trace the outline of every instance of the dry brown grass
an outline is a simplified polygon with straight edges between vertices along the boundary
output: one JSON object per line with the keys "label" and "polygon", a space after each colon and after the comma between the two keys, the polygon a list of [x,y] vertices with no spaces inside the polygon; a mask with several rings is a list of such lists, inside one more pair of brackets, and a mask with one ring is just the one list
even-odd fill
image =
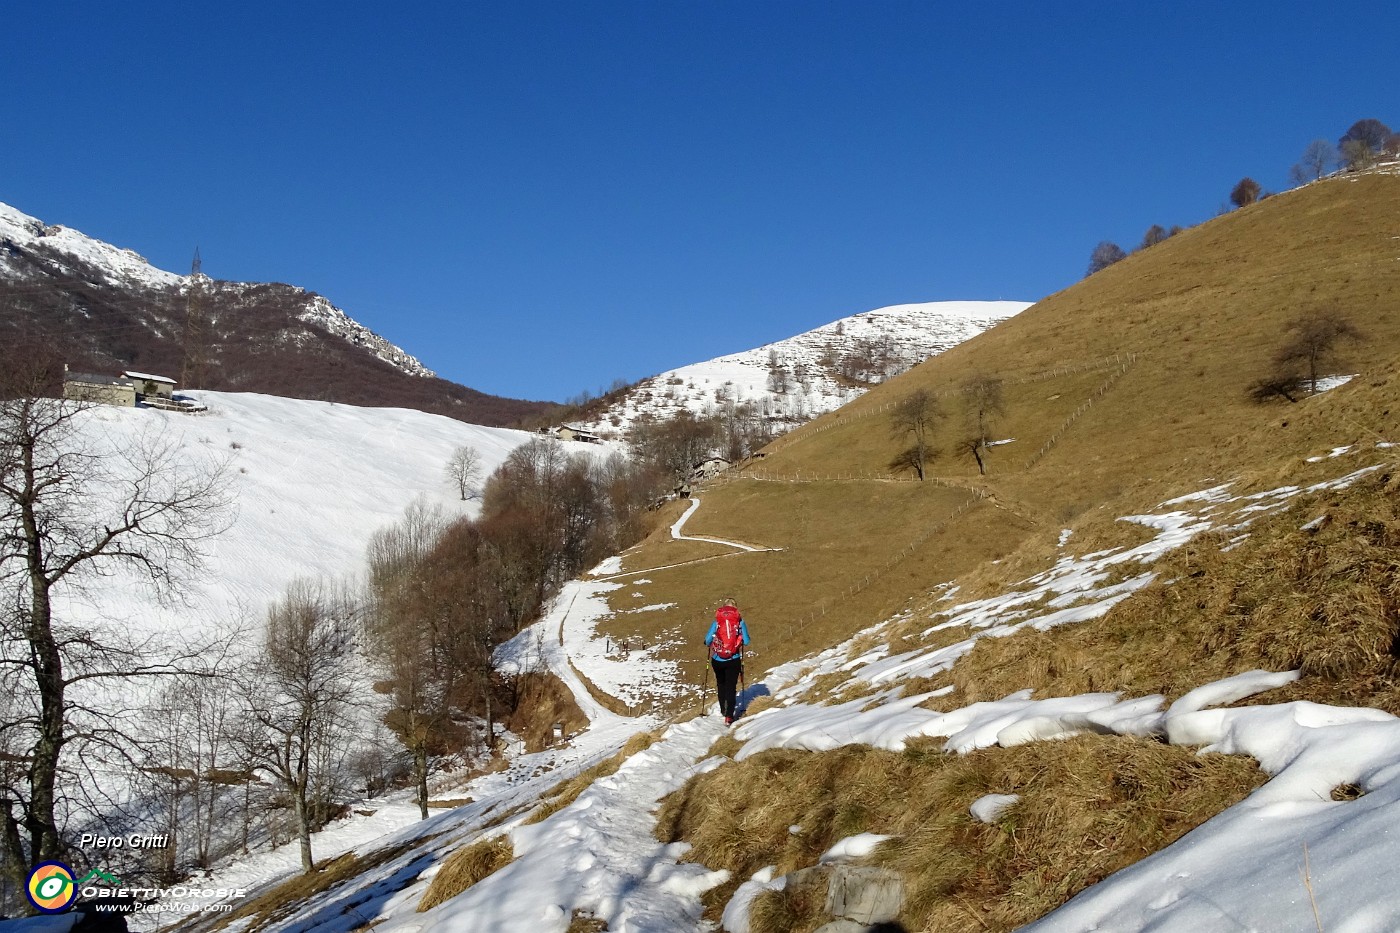
{"label": "dry brown grass", "polygon": [[[698,777],[665,801],[658,817],[658,837],[665,841],[686,840],[694,846],[690,857],[710,867],[730,869],[735,878],[706,897],[712,913],[721,908],[739,882],[770,863],[782,874],[814,864],[821,853],[840,838],[867,831],[897,836],[875,853],[875,859],[903,873],[909,895],[903,921],[912,929],[1011,929],[1039,916],[1088,885],[1162,847],[1247,794],[1264,779],[1251,759],[1195,755],[1189,750],[1133,738],[1088,736],[1070,740],[982,750],[966,756],[947,755],[925,739],[899,754],[854,745],[825,753],[771,750]],[[796,892],[796,902],[782,895],[764,898],[764,922],[754,930],[810,929],[814,918],[811,892]],[[974,822],[967,808],[985,793],[1014,793],[1023,797],[994,827]]]}
{"label": "dry brown grass", "polygon": [[456,798],[431,799],[427,801],[428,808],[447,809],[453,809],[459,807],[468,805],[474,802],[474,798],[468,797]]}
{"label": "dry brown grass", "polygon": [[763,891],[751,902],[749,933],[811,933],[831,919],[825,912],[827,888],[819,876],[800,880],[797,884],[788,884],[781,892]]}
{"label": "dry brown grass", "polygon": [[509,837],[503,835],[483,839],[455,852],[447,859],[434,877],[419,903],[417,910],[422,913],[460,894],[487,877],[509,864],[514,858],[513,848]]}
{"label": "dry brown grass", "polygon": [[570,923],[565,933],[606,933],[609,928],[605,921],[583,910],[576,909],[572,912]]}
{"label": "dry brown grass", "polygon": [[[1400,295],[1400,270],[1387,218],[1400,211],[1400,178],[1371,176],[1307,186],[1203,224],[1099,273],[873,391],[841,411],[793,432],[747,468],[756,473],[821,475],[885,472],[895,444],[886,413],[859,417],[921,388],[945,393],[979,372],[1006,378],[1006,413],[998,434],[1018,440],[993,450],[989,476],[977,478],[972,460],[943,457],[933,462],[934,481],[982,488],[994,496],[856,597],[843,597],[966,493],[931,483],[825,482],[790,485],[739,479],[705,488],[688,532],[758,541],[784,548],[780,554],[738,555],[657,574],[644,590],[648,602],[676,602],[674,611],[613,619],[613,633],[702,632],[715,599],[736,594],[755,630],[755,670],[824,648],[906,606],[940,582],[965,577],[964,597],[989,591],[1048,566],[1059,527],[1073,527],[1075,552],[1142,530],[1113,521],[1114,516],[1146,511],[1172,496],[1243,476],[1263,484],[1309,469],[1303,458],[1358,439],[1391,441],[1400,393],[1400,317],[1390,312]],[[1294,404],[1260,405],[1247,400],[1245,388],[1267,368],[1289,321],[1320,306],[1339,309],[1365,333],[1367,340],[1345,348],[1345,370],[1364,374],[1343,388]],[[1028,456],[1109,374],[1102,368],[1018,382],[1023,376],[1136,351],[1139,359],[1033,469],[1023,469]],[[700,657],[687,646],[673,652],[697,687],[701,680]],[[651,566],[664,530],[627,557]],[[956,429],[957,398],[944,396],[951,417],[938,436],[944,448]],[[813,624],[796,624],[828,599],[832,608]],[[685,503],[674,503],[661,522],[679,515]]]}
{"label": "dry brown grass", "polygon": [[[1159,580],[1094,621],[1043,633],[1025,630],[1012,637],[982,640],[953,670],[960,702],[994,699],[1027,687],[1044,696],[1117,689],[1136,696],[1162,692],[1170,700],[1203,683],[1252,669],[1302,670],[1302,681],[1267,695],[1267,703],[1298,698],[1347,705],[1369,705],[1400,714],[1400,478],[1383,472],[1358,482],[1351,488],[1310,497],[1253,528],[1249,538],[1230,549],[1225,534],[1208,535],[1169,555],[1158,567]],[[1322,525],[1305,531],[1301,526],[1322,517]]]}
{"label": "dry brown grass", "polygon": [[572,734],[587,726],[588,720],[577,704],[569,688],[557,677],[547,672],[535,672],[521,675],[515,683],[516,708],[506,722],[507,728],[525,741],[527,752],[537,752],[553,743],[553,728],[556,723],[562,724],[566,735]]}
{"label": "dry brown grass", "polygon": [[743,743],[736,739],[732,733],[726,733],[714,741],[709,750],[709,757],[724,757],[733,758],[742,747]]}
{"label": "dry brown grass", "polygon": [[[706,493],[688,531],[746,539],[762,538],[785,548],[778,552],[747,553],[647,574],[652,582],[615,591],[608,599],[615,610],[634,606],[643,599],[650,604],[672,603],[671,608],[633,615],[621,614],[599,625],[599,631],[614,638],[626,635],[650,644],[674,642],[659,653],[680,663],[681,679],[699,689],[705,678],[705,656],[700,644],[718,603],[726,596],[736,597],[754,638],[750,677],[755,680],[767,666],[817,651],[851,632],[900,610],[912,592],[970,569],[988,557],[1008,554],[1028,529],[1022,519],[977,507],[891,567],[899,552],[942,521],[969,498],[965,490],[915,483],[820,483],[797,486],[735,482]],[[702,522],[709,511],[744,518],[725,527]],[[765,527],[782,530],[782,537],[761,531]]]}
{"label": "dry brown grass", "polygon": [[598,779],[614,774],[628,758],[650,747],[657,739],[656,733],[648,732],[632,736],[618,753],[586,770],[573,778],[559,785],[547,794],[544,802],[523,821],[525,825],[538,823],[571,804]]}

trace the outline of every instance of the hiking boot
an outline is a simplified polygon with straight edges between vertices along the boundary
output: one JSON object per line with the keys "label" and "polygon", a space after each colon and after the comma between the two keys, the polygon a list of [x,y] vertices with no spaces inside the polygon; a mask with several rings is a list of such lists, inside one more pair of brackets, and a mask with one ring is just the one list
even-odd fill
{"label": "hiking boot", "polygon": [[730,725],[733,723],[734,719],[732,716],[725,716],[724,719],[726,725]]}

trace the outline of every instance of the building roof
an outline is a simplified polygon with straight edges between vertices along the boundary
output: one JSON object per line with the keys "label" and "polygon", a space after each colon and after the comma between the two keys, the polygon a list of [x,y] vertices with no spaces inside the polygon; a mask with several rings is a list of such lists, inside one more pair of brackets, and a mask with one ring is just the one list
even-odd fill
{"label": "building roof", "polygon": [[140,381],[149,381],[168,384],[172,386],[176,384],[176,380],[164,376],[148,374],[132,371],[125,371],[122,375],[129,378]]}
{"label": "building roof", "polygon": [[95,385],[132,386],[131,381],[126,378],[114,376],[72,372],[66,372],[64,378],[65,383],[81,383]]}

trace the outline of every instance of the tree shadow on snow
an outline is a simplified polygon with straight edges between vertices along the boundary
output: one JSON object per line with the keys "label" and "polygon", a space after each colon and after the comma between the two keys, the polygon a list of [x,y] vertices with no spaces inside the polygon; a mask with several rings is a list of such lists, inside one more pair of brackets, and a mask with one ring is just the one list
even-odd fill
{"label": "tree shadow on snow", "polygon": [[761,697],[771,696],[771,692],[765,684],[760,682],[746,687],[736,698],[736,712],[740,715],[745,713],[752,702]]}
{"label": "tree shadow on snow", "polygon": [[315,930],[319,933],[342,933],[372,923],[384,908],[391,897],[413,882],[437,860],[432,854],[423,854],[415,857],[389,876],[367,886],[354,889],[343,896],[334,899],[305,919],[291,925],[289,929],[303,933]]}

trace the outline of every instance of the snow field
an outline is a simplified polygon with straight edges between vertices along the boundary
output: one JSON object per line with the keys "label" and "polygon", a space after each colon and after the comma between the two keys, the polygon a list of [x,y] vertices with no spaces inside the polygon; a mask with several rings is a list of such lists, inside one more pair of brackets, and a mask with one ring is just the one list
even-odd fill
{"label": "snow field", "polygon": [[483,480],[516,447],[535,437],[526,432],[469,425],[448,418],[404,409],[375,409],[246,393],[198,392],[193,395],[210,408],[207,414],[194,416],[151,409],[96,407],[84,411],[79,427],[93,442],[127,449],[149,434],[170,445],[181,468],[222,461],[235,506],[228,529],[206,544],[206,574],[190,583],[188,606],[162,607],[138,587],[128,587],[68,606],[72,617],[94,622],[108,618],[147,620],[154,630],[171,633],[239,620],[259,621],[266,606],[297,578],[352,579],[361,574],[368,540],[377,531],[402,519],[406,507],[417,501],[448,516],[473,515],[480,509],[477,500],[463,501],[444,473],[447,460],[458,446],[469,445],[481,452]]}

